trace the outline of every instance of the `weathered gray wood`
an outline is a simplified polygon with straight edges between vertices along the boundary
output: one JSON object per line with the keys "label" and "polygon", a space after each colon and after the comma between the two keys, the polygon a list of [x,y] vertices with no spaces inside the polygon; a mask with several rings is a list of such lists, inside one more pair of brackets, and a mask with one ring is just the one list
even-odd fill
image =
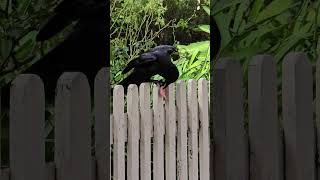
{"label": "weathered gray wood", "polygon": [[214,168],[215,173],[214,180],[220,180],[235,179],[244,180],[248,179],[248,142],[245,135],[243,114],[242,93],[242,75],[239,62],[228,58],[224,58],[219,60],[213,70],[214,74],[213,73],[214,84],[213,91],[214,99],[213,106],[214,122],[215,126],[214,133],[215,144],[214,159],[215,163]]}
{"label": "weathered gray wood", "polygon": [[140,120],[139,107],[139,98],[138,89],[137,85],[130,84],[128,88],[127,101],[128,126],[128,144],[127,171],[127,179],[130,180],[139,180],[139,143],[140,129],[139,124]]}
{"label": "weathered gray wood", "polygon": [[159,87],[155,85],[154,84],[153,91],[153,107],[154,123],[153,121],[154,128],[153,126],[154,132],[153,153],[153,179],[156,180],[164,180],[164,128],[165,124],[164,113],[163,98],[159,96]]}
{"label": "weathered gray wood", "polygon": [[[315,109],[316,117],[316,126],[317,144],[316,144],[318,148],[317,147],[317,152],[319,155],[320,151],[320,55],[316,63],[316,96],[315,100],[316,110]],[[317,172],[318,176],[317,179],[320,180],[320,158],[317,158],[316,161]]]}
{"label": "weathered gray wood", "polygon": [[93,180],[97,180],[98,176],[97,175],[97,161],[95,157],[92,157],[91,162],[91,179]]}
{"label": "weathered gray wood", "polygon": [[198,115],[198,110],[197,89],[197,85],[195,79],[188,80],[187,109],[188,110],[187,114],[188,118],[188,155],[189,179],[192,180],[198,180],[198,173],[199,169],[198,164],[198,134],[198,126],[199,122]]}
{"label": "weathered gray wood", "polygon": [[45,112],[45,103],[44,88],[42,80],[38,76],[30,74],[21,74],[13,82],[10,92],[10,180],[24,180],[28,179],[37,180],[43,180],[45,176],[45,140],[44,134]]}
{"label": "weathered gray wood", "polygon": [[209,111],[208,107],[209,101],[208,84],[207,80],[201,78],[198,82],[198,92],[199,112],[200,127],[199,130],[199,154],[200,160],[199,158],[200,164],[199,162],[200,166],[199,168],[200,172],[200,179],[203,180],[208,180],[210,179],[209,164],[209,159],[210,153],[209,155],[210,150],[209,143],[210,142],[209,135]]}
{"label": "weathered gray wood", "polygon": [[111,97],[110,91],[109,72],[109,68],[102,68],[98,73],[95,79],[94,96],[94,101],[95,107],[94,105],[95,121],[95,156],[97,160],[97,180],[103,180],[111,178],[110,173],[110,158],[111,154],[110,149],[111,130],[110,121],[110,95]]}
{"label": "weathered gray wood", "polygon": [[249,127],[250,149],[250,180],[283,180],[283,159],[282,144],[278,119],[277,100],[277,91],[276,68],[273,57],[272,56],[266,55],[260,55],[254,57],[250,63],[249,67],[248,86],[249,116]]}
{"label": "weathered gray wood", "polygon": [[214,166],[215,162],[214,158],[215,154],[214,139],[214,123],[215,115],[213,110],[214,106],[215,97],[214,94],[214,81],[213,77],[214,73],[213,72],[216,61],[214,61],[210,60],[210,80],[209,84],[210,84],[209,92],[210,96],[209,101],[209,120],[210,146],[210,176],[211,180],[214,180],[214,170],[215,170]]}
{"label": "weathered gray wood", "polygon": [[111,113],[110,118],[110,143],[113,144],[113,116]]}
{"label": "weathered gray wood", "polygon": [[113,134],[114,138],[113,163],[113,178],[117,180],[125,180],[125,173],[126,175],[125,168],[125,133],[126,129],[124,126],[126,119],[125,121],[124,106],[124,89],[121,85],[116,85],[113,90]]}
{"label": "weathered gray wood", "polygon": [[166,127],[165,134],[165,159],[166,166],[165,164],[166,169],[165,173],[166,173],[165,179],[168,180],[176,180],[176,114],[175,99],[175,95],[174,90],[175,86],[173,83],[168,86],[167,91],[168,89],[168,97],[166,97],[165,101],[166,115],[166,119],[165,124],[166,122],[165,129]]}
{"label": "weathered gray wood", "polygon": [[45,179],[43,180],[56,180],[55,173],[56,173],[55,170],[55,166],[54,162],[51,162],[46,164],[45,175]]}
{"label": "weathered gray wood", "polygon": [[187,157],[188,159],[187,152],[188,154],[187,147],[187,127],[188,129],[187,120],[187,104],[186,89],[186,85],[184,81],[179,80],[177,83],[176,97],[177,111],[177,119],[178,123],[177,134],[177,179],[180,180],[188,180],[188,162]]}
{"label": "weathered gray wood", "polygon": [[9,168],[5,168],[7,169],[1,169],[0,172],[0,180],[9,180],[10,175],[10,171]]}
{"label": "weathered gray wood", "polygon": [[124,115],[123,130],[124,128],[124,142],[128,142],[128,115],[126,112]]}
{"label": "weathered gray wood", "polygon": [[55,152],[56,174],[58,180],[68,180],[72,179],[83,180],[90,180],[92,175],[91,147],[91,132],[90,119],[91,113],[90,88],[87,79],[83,73],[64,73],[59,79],[57,85],[57,93],[55,105],[55,113],[56,117],[55,122]]}
{"label": "weathered gray wood", "polygon": [[[1,97],[2,93],[1,88],[0,89],[0,141],[2,138],[2,117],[1,119],[2,115],[2,105],[1,107],[2,103]],[[1,152],[2,147],[0,142],[0,167],[2,167],[2,160],[1,156],[2,152],[2,150]],[[0,171],[1,173],[1,169]]]}
{"label": "weathered gray wood", "polygon": [[312,104],[313,97],[312,86],[312,68],[305,53],[289,53],[285,58],[283,64],[282,94],[283,100],[283,122],[285,135],[286,163],[286,178],[289,180],[315,180],[315,143]]}
{"label": "weathered gray wood", "polygon": [[140,174],[141,180],[150,180],[151,178],[151,148],[152,126],[153,122],[150,105],[150,85],[147,83],[142,83],[139,88],[140,106],[140,111],[141,117],[140,122],[140,130],[141,134],[140,141]]}

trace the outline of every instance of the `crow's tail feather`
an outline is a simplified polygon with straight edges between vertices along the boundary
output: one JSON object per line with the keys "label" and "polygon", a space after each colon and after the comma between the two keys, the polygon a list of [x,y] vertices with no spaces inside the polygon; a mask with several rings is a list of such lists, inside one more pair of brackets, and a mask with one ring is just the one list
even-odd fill
{"label": "crow's tail feather", "polygon": [[132,60],[127,64],[125,68],[122,72],[122,74],[124,74],[128,72],[134,67],[135,67],[137,63],[137,59],[134,59]]}

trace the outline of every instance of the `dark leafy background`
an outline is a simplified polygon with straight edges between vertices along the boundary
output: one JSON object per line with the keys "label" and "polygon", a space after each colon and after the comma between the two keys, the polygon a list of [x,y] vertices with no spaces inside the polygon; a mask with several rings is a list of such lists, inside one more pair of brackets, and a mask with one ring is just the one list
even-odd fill
{"label": "dark leafy background", "polygon": [[275,59],[277,66],[278,79],[279,119],[282,120],[281,112],[282,108],[281,103],[281,76],[282,72],[281,67],[284,56],[291,51],[298,51],[305,52],[308,56],[313,66],[313,71],[315,74],[315,63],[320,53],[320,10],[320,1],[310,0],[220,0],[213,1],[212,12],[215,19],[221,32],[222,40],[222,46],[218,57],[215,62],[221,57],[228,56],[240,61],[243,67],[243,71],[245,108],[247,114],[247,74],[248,64],[253,56],[259,54],[271,54]]}
{"label": "dark leafy background", "polygon": [[42,44],[35,42],[35,37],[38,31],[39,27],[45,23],[48,16],[58,2],[57,0],[46,1],[44,0],[2,0],[0,3],[0,86],[2,86],[13,79],[22,70],[28,67],[33,63],[38,60],[46,53],[63,39],[68,29],[57,36]]}

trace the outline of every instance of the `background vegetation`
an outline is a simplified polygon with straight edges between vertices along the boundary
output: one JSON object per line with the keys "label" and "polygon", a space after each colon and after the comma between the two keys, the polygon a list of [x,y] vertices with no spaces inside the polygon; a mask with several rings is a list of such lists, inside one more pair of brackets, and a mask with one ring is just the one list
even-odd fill
{"label": "background vegetation", "polygon": [[[210,57],[209,48],[209,36],[210,32],[209,23],[210,19],[209,2],[208,0],[199,2],[196,0],[168,0],[164,1],[154,0],[143,1],[123,0],[111,0],[111,23],[110,27],[111,51],[110,57],[111,63],[112,84],[116,84],[126,77],[120,73],[127,63],[149,49],[158,45],[165,44],[177,45],[180,53],[180,58],[176,63],[181,74],[180,79],[187,79],[194,78],[198,79],[202,77],[209,78],[209,61]],[[159,76],[155,76],[154,79],[159,79]]]}
{"label": "background vegetation", "polygon": [[40,26],[46,22],[46,18],[50,15],[50,13],[57,4],[60,1],[56,0],[47,1],[43,0],[2,0],[0,3],[0,87],[2,87],[13,79],[23,70],[38,60],[52,48],[64,39],[66,32],[71,29],[68,28],[57,36],[42,44],[35,42],[35,37]]}
{"label": "background vegetation", "polygon": [[[218,58],[225,56],[231,57],[240,61],[243,67],[244,90],[245,100],[247,99],[247,72],[248,64],[253,56],[259,54],[269,54],[274,56],[277,66],[278,73],[279,117],[282,120],[281,111],[281,86],[282,62],[285,55],[291,51],[299,51],[307,53],[315,71],[315,63],[320,53],[320,10],[320,1],[310,0],[221,0],[213,1],[212,12],[221,32],[222,40],[222,46]],[[245,102],[245,112],[247,112],[247,102]]]}

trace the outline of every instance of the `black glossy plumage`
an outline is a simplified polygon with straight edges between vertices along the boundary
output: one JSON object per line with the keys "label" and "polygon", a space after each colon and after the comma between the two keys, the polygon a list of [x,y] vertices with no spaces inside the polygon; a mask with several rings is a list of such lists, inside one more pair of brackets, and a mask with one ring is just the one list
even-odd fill
{"label": "black glossy plumage", "polygon": [[151,81],[151,77],[155,75],[159,75],[164,78],[164,82],[161,83],[161,86],[166,87],[171,83],[175,82],[179,76],[179,72],[176,66],[172,63],[171,59],[171,55],[177,51],[175,47],[168,45],[162,45],[156,47],[145,53],[140,55],[139,57],[129,62],[125,68],[122,73],[126,73],[133,69],[133,72],[122,81],[119,84],[123,86],[125,90],[125,92],[130,84],[135,84],[139,85],[144,82],[156,82],[152,80]]}

